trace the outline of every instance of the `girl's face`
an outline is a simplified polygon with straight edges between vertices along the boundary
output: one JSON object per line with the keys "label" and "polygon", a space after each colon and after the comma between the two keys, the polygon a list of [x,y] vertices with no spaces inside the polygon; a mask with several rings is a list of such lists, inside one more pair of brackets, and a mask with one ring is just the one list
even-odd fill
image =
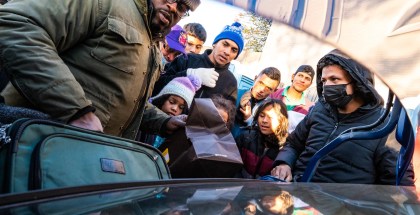
{"label": "girl's face", "polygon": [[176,116],[181,114],[186,107],[186,103],[183,98],[180,97],[175,95],[170,95],[168,99],[166,100],[162,106],[161,110],[167,114],[171,116]]}
{"label": "girl's face", "polygon": [[278,127],[280,123],[278,118],[278,114],[277,114],[273,105],[267,105],[259,115],[258,118],[258,124],[260,131],[262,134],[267,135],[274,134],[274,132]]}

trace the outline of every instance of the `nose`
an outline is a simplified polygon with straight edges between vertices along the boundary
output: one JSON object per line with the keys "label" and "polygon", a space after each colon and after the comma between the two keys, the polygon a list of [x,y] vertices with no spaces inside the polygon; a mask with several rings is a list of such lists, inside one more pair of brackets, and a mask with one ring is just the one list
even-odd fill
{"label": "nose", "polygon": [[231,50],[228,48],[224,48],[223,50],[223,54],[226,56],[230,56],[231,54]]}
{"label": "nose", "polygon": [[169,10],[173,12],[177,15],[177,4],[179,3],[175,2],[174,3],[170,3],[168,4],[169,6]]}
{"label": "nose", "polygon": [[171,108],[171,110],[175,112],[175,113],[178,112],[178,106],[176,105],[172,105]]}
{"label": "nose", "polygon": [[194,45],[194,47],[191,47],[190,51],[193,53],[197,53],[198,55],[197,50],[197,49]]}
{"label": "nose", "polygon": [[168,58],[170,62],[172,62],[176,56],[175,57],[174,53],[171,53],[167,55],[167,59]]}
{"label": "nose", "polygon": [[262,120],[262,121],[265,125],[270,119],[268,116],[264,116]]}
{"label": "nose", "polygon": [[303,77],[298,77],[298,81],[302,83],[305,82],[305,78]]}

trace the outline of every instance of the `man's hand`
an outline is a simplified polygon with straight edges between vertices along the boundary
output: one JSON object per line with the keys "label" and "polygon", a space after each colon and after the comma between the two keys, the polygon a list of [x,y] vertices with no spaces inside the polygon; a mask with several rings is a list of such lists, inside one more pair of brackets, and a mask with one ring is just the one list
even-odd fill
{"label": "man's hand", "polygon": [[198,68],[196,69],[187,69],[187,75],[194,75],[200,78],[202,82],[202,84],[211,88],[214,88],[216,85],[216,81],[218,80],[219,74],[213,69],[215,68]]}
{"label": "man's hand", "polygon": [[188,116],[184,114],[176,116],[174,116],[170,118],[166,125],[167,131],[165,132],[170,133],[180,128],[185,127],[186,121],[186,120]]}
{"label": "man's hand", "polygon": [[251,93],[247,93],[243,94],[243,95],[240,101],[240,106],[243,107],[248,104],[249,104],[252,97]]}
{"label": "man's hand", "polygon": [[286,164],[282,164],[272,169],[271,174],[271,175],[289,182],[292,180],[292,175],[290,166]]}
{"label": "man's hand", "polygon": [[99,119],[93,112],[88,112],[88,113],[77,119],[70,122],[69,124],[74,126],[90,130],[98,131],[103,132],[103,128]]}
{"label": "man's hand", "polygon": [[249,101],[247,104],[244,105],[246,106],[242,106],[241,105],[240,110],[243,115],[244,122],[245,121],[251,117],[252,112],[250,103]]}

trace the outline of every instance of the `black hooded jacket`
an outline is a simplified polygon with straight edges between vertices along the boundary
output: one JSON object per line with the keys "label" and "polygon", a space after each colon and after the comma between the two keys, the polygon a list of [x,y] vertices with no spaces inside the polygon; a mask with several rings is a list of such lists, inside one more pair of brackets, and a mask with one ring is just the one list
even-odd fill
{"label": "black hooded jacket", "polygon": [[[310,112],[296,128],[292,134],[286,139],[286,144],[279,153],[276,159],[275,166],[284,163],[292,167],[292,172],[294,177],[303,175],[307,165],[314,154],[342,132],[350,128],[374,123],[381,116],[384,111],[382,99],[373,87],[373,79],[370,72],[359,64],[352,60],[338,53],[329,53],[319,61],[317,71],[317,89],[319,100]],[[344,142],[321,160],[311,181],[316,182],[347,183],[364,184],[395,184],[395,173],[398,151],[387,145],[387,137],[373,140],[352,140]],[[359,93],[363,98],[365,104],[352,113],[340,116],[335,108],[327,103],[322,96],[322,84],[321,79],[322,69],[319,64],[327,59],[329,59],[337,63],[350,74]],[[407,171],[401,184],[406,185],[414,185],[414,176],[412,170]]]}

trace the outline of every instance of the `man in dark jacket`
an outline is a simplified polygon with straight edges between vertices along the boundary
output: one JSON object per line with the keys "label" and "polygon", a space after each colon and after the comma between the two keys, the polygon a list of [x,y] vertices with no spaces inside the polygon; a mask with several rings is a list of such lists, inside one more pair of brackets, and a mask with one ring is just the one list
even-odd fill
{"label": "man in dark jacket", "polygon": [[196,10],[201,0],[102,0],[98,1],[86,0],[63,0],[59,1],[39,0],[14,0],[0,7],[0,21],[2,28],[0,32],[0,63],[2,72],[7,73],[11,82],[1,93],[6,105],[24,107],[41,111],[62,122],[88,129],[102,131],[108,134],[134,139],[140,126],[154,133],[175,129],[184,123],[176,117],[170,117],[147,102],[161,69],[161,57],[157,41],[162,41],[176,23],[191,10]]}
{"label": "man in dark jacket", "polygon": [[[317,88],[319,100],[309,113],[286,140],[286,145],[279,153],[276,159],[275,166],[271,174],[287,181],[292,181],[292,173],[297,180],[303,173],[309,161],[315,153],[345,130],[349,128],[373,123],[380,117],[383,111],[383,100],[374,88],[372,75],[367,69],[338,51],[334,50],[319,60],[317,67]],[[386,144],[387,137],[374,140],[353,140],[345,142],[322,159],[312,179],[313,182],[352,183],[375,184],[395,184],[395,171],[397,152]],[[401,184],[406,185],[413,185],[413,172],[408,170]]]}
{"label": "man in dark jacket", "polygon": [[203,86],[196,93],[195,98],[209,98],[215,94],[221,94],[226,98],[236,103],[237,93],[237,82],[235,77],[228,69],[231,61],[237,58],[243,48],[244,43],[242,35],[242,27],[240,23],[235,22],[230,26],[226,26],[222,32],[216,37],[213,43],[213,50],[206,50],[203,54],[199,55],[191,53],[187,55],[187,58],[178,57],[174,61],[167,65],[164,73],[155,84],[153,95],[157,95],[164,86],[176,77],[186,76],[192,74],[198,76],[202,81]]}

